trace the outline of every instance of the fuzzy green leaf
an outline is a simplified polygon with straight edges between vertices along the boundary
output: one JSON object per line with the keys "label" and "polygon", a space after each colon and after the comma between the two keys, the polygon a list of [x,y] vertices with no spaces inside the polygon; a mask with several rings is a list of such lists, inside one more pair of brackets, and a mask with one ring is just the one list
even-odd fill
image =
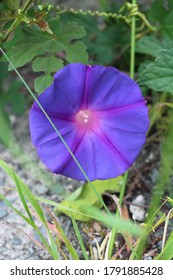
{"label": "fuzzy green leaf", "polygon": [[140,86],[144,86],[160,92],[167,92],[173,94],[173,48],[169,50],[163,50],[160,55],[156,58],[155,62],[149,64],[146,68],[140,75],[138,82]]}
{"label": "fuzzy green leaf", "polygon": [[[39,93],[43,91],[46,87],[50,85],[51,81],[51,77],[53,77],[53,73],[57,71],[63,67],[65,61],[72,63],[79,62],[84,63],[88,63],[88,55],[86,51],[86,47],[80,40],[86,33],[83,27],[74,22],[70,22],[61,24],[59,18],[55,18],[48,21],[50,27],[54,34],[50,34],[41,30],[36,26],[26,27],[20,30],[17,30],[16,34],[13,40],[6,44],[7,52],[11,60],[16,68],[23,66],[29,62],[33,62],[33,70],[37,72],[45,72],[45,76],[40,77],[36,79],[35,84],[35,88]],[[11,67],[8,68],[11,70]]]}
{"label": "fuzzy green leaf", "polygon": [[50,75],[43,75],[35,79],[34,84],[35,89],[39,94],[43,92],[48,86],[50,86],[51,83],[53,79]]}
{"label": "fuzzy green leaf", "polygon": [[[39,52],[39,47],[35,41],[35,44],[33,44],[33,42],[24,41],[15,45],[12,52],[10,56],[11,60],[16,68],[24,66],[27,63],[31,61],[35,58],[36,54],[37,56]],[[9,70],[13,70],[14,69],[10,66],[9,65]]]}
{"label": "fuzzy green leaf", "polygon": [[15,10],[19,9],[20,4],[21,0],[6,0],[6,3],[9,8],[13,10]]}
{"label": "fuzzy green leaf", "polygon": [[[173,14],[173,9],[172,0],[164,1],[166,0],[155,0],[152,4],[147,14],[147,17],[153,22],[157,23],[157,28],[162,32],[160,33],[166,33],[172,35],[173,27],[173,20],[172,22]],[[167,2],[167,5],[164,4]]]}
{"label": "fuzzy green leaf", "polygon": [[9,89],[6,96],[6,101],[5,99],[6,104],[10,104],[10,105],[12,108],[13,112],[17,114],[18,115],[22,115],[20,114],[24,113],[25,105],[25,98],[24,94],[20,92],[20,89],[22,84],[18,80],[14,80]]}
{"label": "fuzzy green leaf", "polygon": [[0,140],[4,145],[8,146],[9,140],[10,142],[11,134],[11,128],[9,119],[7,114],[0,106]]}
{"label": "fuzzy green leaf", "polygon": [[63,63],[61,59],[57,58],[54,56],[50,56],[45,57],[37,57],[33,62],[32,66],[34,71],[37,72],[43,71],[48,75],[57,71],[63,67]]}
{"label": "fuzzy green leaf", "polygon": [[[88,51],[90,54],[91,61],[95,63],[106,65],[111,64],[116,54],[116,47],[123,48],[129,41],[129,31],[126,30],[126,26],[120,22],[117,21],[114,25],[104,22],[103,26],[98,23],[98,19],[89,15],[76,15],[68,13],[64,13],[61,17],[63,21],[70,20],[77,22],[81,25],[84,26],[87,33],[87,37],[85,37],[83,41],[87,46]],[[123,36],[121,35],[123,32]]]}
{"label": "fuzzy green leaf", "polygon": [[168,37],[170,36],[165,36],[162,40],[158,40],[156,37],[152,36],[145,36],[138,41],[137,40],[136,47],[136,52],[150,55],[154,57],[160,56],[161,50],[166,49],[172,48],[173,44],[173,38]]}
{"label": "fuzzy green leaf", "polygon": [[[99,208],[103,207],[98,197],[91,187],[89,183],[86,183],[85,185],[79,188],[71,194],[63,201],[62,200],[61,205],[71,208],[80,212],[82,212],[83,206],[88,207],[94,206],[98,208]],[[102,180],[97,180],[93,182],[92,183],[94,187],[100,195],[106,191],[116,192],[120,192],[120,190],[122,182],[122,176],[119,176],[118,178],[112,179],[101,181]],[[73,212],[73,218],[79,220],[83,221],[87,221],[91,219],[90,218],[84,215]],[[71,214],[69,211],[65,210],[60,210],[65,214],[69,215]]]}

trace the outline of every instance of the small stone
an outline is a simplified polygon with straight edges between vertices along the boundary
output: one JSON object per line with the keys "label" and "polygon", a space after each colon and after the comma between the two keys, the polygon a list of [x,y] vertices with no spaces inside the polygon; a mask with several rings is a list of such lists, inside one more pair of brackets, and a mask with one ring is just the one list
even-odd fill
{"label": "small stone", "polygon": [[12,244],[16,246],[17,245],[21,245],[22,244],[22,240],[18,237],[14,237],[12,241]]}
{"label": "small stone", "polygon": [[136,221],[140,221],[140,222],[144,221],[145,217],[145,210],[142,206],[146,205],[145,204],[145,200],[143,196],[142,195],[138,195],[132,202],[132,204],[137,204],[135,205],[130,205],[129,209],[132,215],[132,218]]}
{"label": "small stone", "polygon": [[[32,246],[28,248],[28,253],[29,255],[33,255],[35,252],[35,250]],[[34,245],[34,244],[33,243],[33,245]]]}
{"label": "small stone", "polygon": [[143,259],[146,260],[152,260],[154,258],[151,256],[147,256]]}
{"label": "small stone", "polygon": [[0,219],[2,219],[7,216],[7,212],[6,209],[0,209]]}
{"label": "small stone", "polygon": [[153,161],[154,157],[154,153],[150,153],[147,159],[146,158],[146,163],[148,163],[152,161]]}
{"label": "small stone", "polygon": [[151,174],[151,180],[153,184],[156,184],[157,180],[158,180],[159,172],[157,169],[153,169],[152,173]]}
{"label": "small stone", "polygon": [[102,237],[97,237],[93,239],[90,244],[91,244],[92,247],[95,247],[93,246],[97,247],[97,244],[101,244],[102,240],[103,240]]}
{"label": "small stone", "polygon": [[4,247],[1,247],[0,253],[1,257],[3,255],[5,255],[3,256],[8,255],[8,253],[9,253],[7,248],[6,248],[4,244]]}
{"label": "small stone", "polygon": [[163,249],[162,248],[162,240],[161,240],[156,243],[159,250]]}
{"label": "small stone", "polygon": [[39,184],[35,186],[35,189],[38,195],[43,195],[47,193],[48,191],[47,187],[43,185]]}

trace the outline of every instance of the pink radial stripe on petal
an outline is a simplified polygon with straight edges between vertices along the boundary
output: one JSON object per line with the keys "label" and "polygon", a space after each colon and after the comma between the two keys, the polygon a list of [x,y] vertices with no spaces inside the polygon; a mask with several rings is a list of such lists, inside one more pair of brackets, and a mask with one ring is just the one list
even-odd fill
{"label": "pink radial stripe on petal", "polygon": [[[129,166],[126,161],[120,159],[119,155],[114,153],[110,147],[96,134],[92,134],[88,135],[86,133],[79,145],[74,154],[90,179],[92,181],[96,179],[96,178],[102,180],[106,178],[111,178],[119,176],[119,174],[126,171]],[[74,179],[78,178],[78,180],[82,180],[87,181],[73,160],[72,158],[64,169],[61,174],[70,177]],[[73,170],[73,173],[70,171]],[[103,148],[104,145],[104,150]]]}

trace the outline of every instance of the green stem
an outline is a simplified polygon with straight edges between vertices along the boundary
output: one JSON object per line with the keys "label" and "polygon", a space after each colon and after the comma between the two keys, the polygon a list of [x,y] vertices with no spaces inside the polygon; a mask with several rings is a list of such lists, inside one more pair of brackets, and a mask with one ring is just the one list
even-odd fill
{"label": "green stem", "polygon": [[[21,19],[19,19],[18,15],[17,17],[7,31],[3,38],[2,42],[4,42],[14,30],[22,21],[22,17]],[[24,5],[22,9],[21,8],[21,13],[22,13],[26,12],[28,8],[32,2],[34,0],[28,0]]]}
{"label": "green stem", "polygon": [[[135,67],[135,40],[136,22],[135,15],[132,16],[131,33],[131,45],[130,62],[130,76],[133,80],[134,79]],[[114,243],[116,238],[117,230],[116,225],[112,230],[110,238],[110,240],[108,252],[108,256],[109,260],[111,258],[114,246]],[[125,193],[128,176],[128,171],[124,174],[123,181],[123,186],[122,186],[119,198],[119,205],[122,206],[124,195]],[[132,0],[132,5],[136,5],[136,0]],[[117,218],[119,216],[119,212],[117,208],[116,215]]]}
{"label": "green stem", "polygon": [[[108,258],[110,259],[112,255],[112,252],[114,247],[114,243],[116,238],[117,230],[116,225],[112,230],[110,238],[110,240],[108,252]],[[126,186],[128,175],[128,170],[124,175],[123,179],[123,183],[120,194],[119,199],[119,205],[122,206],[124,196],[126,188]],[[115,217],[119,217],[120,212],[119,214],[118,207],[115,215],[117,216]]]}
{"label": "green stem", "polygon": [[[132,18],[131,31],[131,47],[130,62],[130,76],[133,80],[134,79],[135,67],[135,40],[136,24],[136,19],[135,14]],[[132,0],[132,5],[136,5],[136,0]]]}

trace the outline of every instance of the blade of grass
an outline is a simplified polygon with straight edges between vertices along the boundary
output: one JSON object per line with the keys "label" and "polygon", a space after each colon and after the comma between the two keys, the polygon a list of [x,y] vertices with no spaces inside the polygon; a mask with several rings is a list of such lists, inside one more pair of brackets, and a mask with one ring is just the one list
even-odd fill
{"label": "blade of grass", "polygon": [[[117,230],[123,233],[125,231],[126,231],[132,234],[139,236],[142,234],[143,230],[142,228],[136,225],[131,222],[124,220],[118,217],[115,217],[115,215],[109,215],[98,209],[93,207],[90,207],[90,209],[88,209],[88,206],[83,205],[83,208],[84,212],[78,211],[70,208],[66,206],[62,206],[62,205],[53,201],[40,197],[36,196],[36,199],[45,203],[56,207],[60,209],[64,209],[70,212],[71,211],[75,213],[89,217],[95,220],[98,220],[102,222],[109,227],[113,228],[115,225],[116,223],[117,229]],[[122,224],[121,222],[122,220]]]}
{"label": "blade of grass", "polygon": [[[7,165],[4,161],[0,160],[0,166],[12,180],[16,183],[17,190],[19,190],[19,195],[23,203],[24,197],[25,196],[31,204],[34,209],[38,215],[41,221],[47,226],[43,211],[42,210],[40,206],[35,198],[35,197],[30,190],[20,178],[20,177],[17,176],[11,167]],[[24,203],[24,209],[26,206],[26,209],[25,209],[27,212],[27,214],[29,210],[26,205],[26,200]]]}
{"label": "blade of grass", "polygon": [[131,259],[141,259],[147,242],[149,233],[151,232],[154,227],[154,223],[157,216],[156,215],[160,206],[160,201],[162,197],[164,194],[166,186],[169,185],[170,177],[172,173],[173,163],[173,157],[172,159],[173,149],[172,141],[173,137],[173,125],[172,127],[173,117],[172,112],[168,112],[169,116],[168,114],[169,123],[167,126],[167,131],[161,140],[162,151],[161,154],[161,163],[160,172],[159,176],[158,181],[154,188],[153,193],[152,199],[150,205],[147,215],[146,224],[144,235],[142,235],[130,258]]}
{"label": "blade of grass", "polygon": [[155,259],[156,260],[171,260],[173,257],[173,249],[172,251],[173,245],[173,231],[172,231],[169,237],[163,250]]}
{"label": "blade of grass", "polygon": [[30,190],[24,183],[15,173],[12,168],[7,165],[4,161],[0,160],[0,164],[1,168],[5,171],[8,176],[12,178],[12,179],[16,184],[19,195],[23,204],[24,208],[31,218],[32,222],[33,222],[29,209],[27,205],[24,197],[26,197],[39,217],[41,221],[45,227],[47,231],[49,238],[50,243],[54,259],[59,259],[59,255],[57,250],[56,245],[53,238],[51,233],[47,225],[47,223],[43,212],[40,206],[35,197]]}
{"label": "blade of grass", "polygon": [[53,178],[51,173],[47,173],[44,169],[39,167],[38,164],[38,163],[33,155],[28,153],[28,151],[25,155],[25,151],[17,141],[13,134],[10,138],[8,145],[6,145],[10,152],[17,160],[22,166],[23,169],[26,169],[27,172],[29,172],[30,176],[37,179],[50,188],[55,190],[58,194],[64,197],[66,192],[65,188],[60,184],[58,184],[54,178]]}
{"label": "blade of grass", "polygon": [[24,208],[29,217],[32,222],[34,222],[29,209],[24,196],[22,191],[21,186],[18,182],[17,177],[16,179],[16,175],[13,171],[13,175],[14,179],[17,189],[18,193]]}
{"label": "blade of grass", "polygon": [[98,210],[97,208],[91,207],[89,209],[85,209],[85,206],[83,207],[86,212],[86,213],[90,214],[92,218],[96,220],[102,222],[109,227],[113,228],[115,225],[116,223],[117,229],[118,231],[123,234],[126,232],[135,236],[139,236],[143,233],[143,229],[140,227],[131,222],[126,220],[119,217],[115,217],[114,215],[108,215],[102,211]]}
{"label": "blade of grass", "polygon": [[44,245],[34,238],[32,235],[28,234],[22,230],[18,228],[14,227],[14,226],[4,222],[5,221],[1,222],[0,223],[2,225],[4,225],[13,229],[15,229],[15,231],[19,231],[18,232],[23,234],[24,235],[29,239],[37,246],[44,250],[46,250],[46,246],[45,248]]}
{"label": "blade of grass", "polygon": [[71,211],[71,218],[73,225],[73,227],[74,229],[79,242],[83,255],[86,261],[87,259],[88,261],[88,254],[87,254],[85,246],[83,241],[78,227],[76,221],[73,216],[73,214]]}
{"label": "blade of grass", "polygon": [[164,231],[162,241],[162,252],[164,250],[166,238],[168,227],[169,220],[173,211],[173,207],[168,213],[166,217],[165,222]]}
{"label": "blade of grass", "polygon": [[12,205],[10,201],[5,198],[1,193],[0,195],[0,199],[2,199],[15,213],[19,216],[34,229],[37,233],[41,239],[48,252],[52,255],[51,250],[45,239],[39,230],[36,224],[29,219],[25,216]]}
{"label": "blade of grass", "polygon": [[24,220],[25,220],[25,222],[32,226],[33,228],[34,224],[33,220],[28,219],[28,218],[19,211],[18,212],[17,208],[14,207],[9,200],[7,200],[1,193],[0,195],[0,199],[4,201],[12,210]]}
{"label": "blade of grass", "polygon": [[[115,241],[116,240],[117,228],[116,223],[111,232],[109,244],[108,253],[108,258],[110,259],[112,255],[113,250]],[[122,206],[124,194],[125,194],[126,187],[128,176],[128,171],[124,174],[123,178],[123,182],[122,187],[120,194],[119,201],[119,205]],[[116,215],[114,216],[119,217],[119,215],[118,206],[117,208]]]}
{"label": "blade of grass", "polygon": [[58,231],[62,237],[62,238],[68,249],[71,255],[74,260],[79,260],[79,257],[76,251],[66,236],[62,228],[58,222],[54,214],[47,208],[46,208],[56,227]]}

